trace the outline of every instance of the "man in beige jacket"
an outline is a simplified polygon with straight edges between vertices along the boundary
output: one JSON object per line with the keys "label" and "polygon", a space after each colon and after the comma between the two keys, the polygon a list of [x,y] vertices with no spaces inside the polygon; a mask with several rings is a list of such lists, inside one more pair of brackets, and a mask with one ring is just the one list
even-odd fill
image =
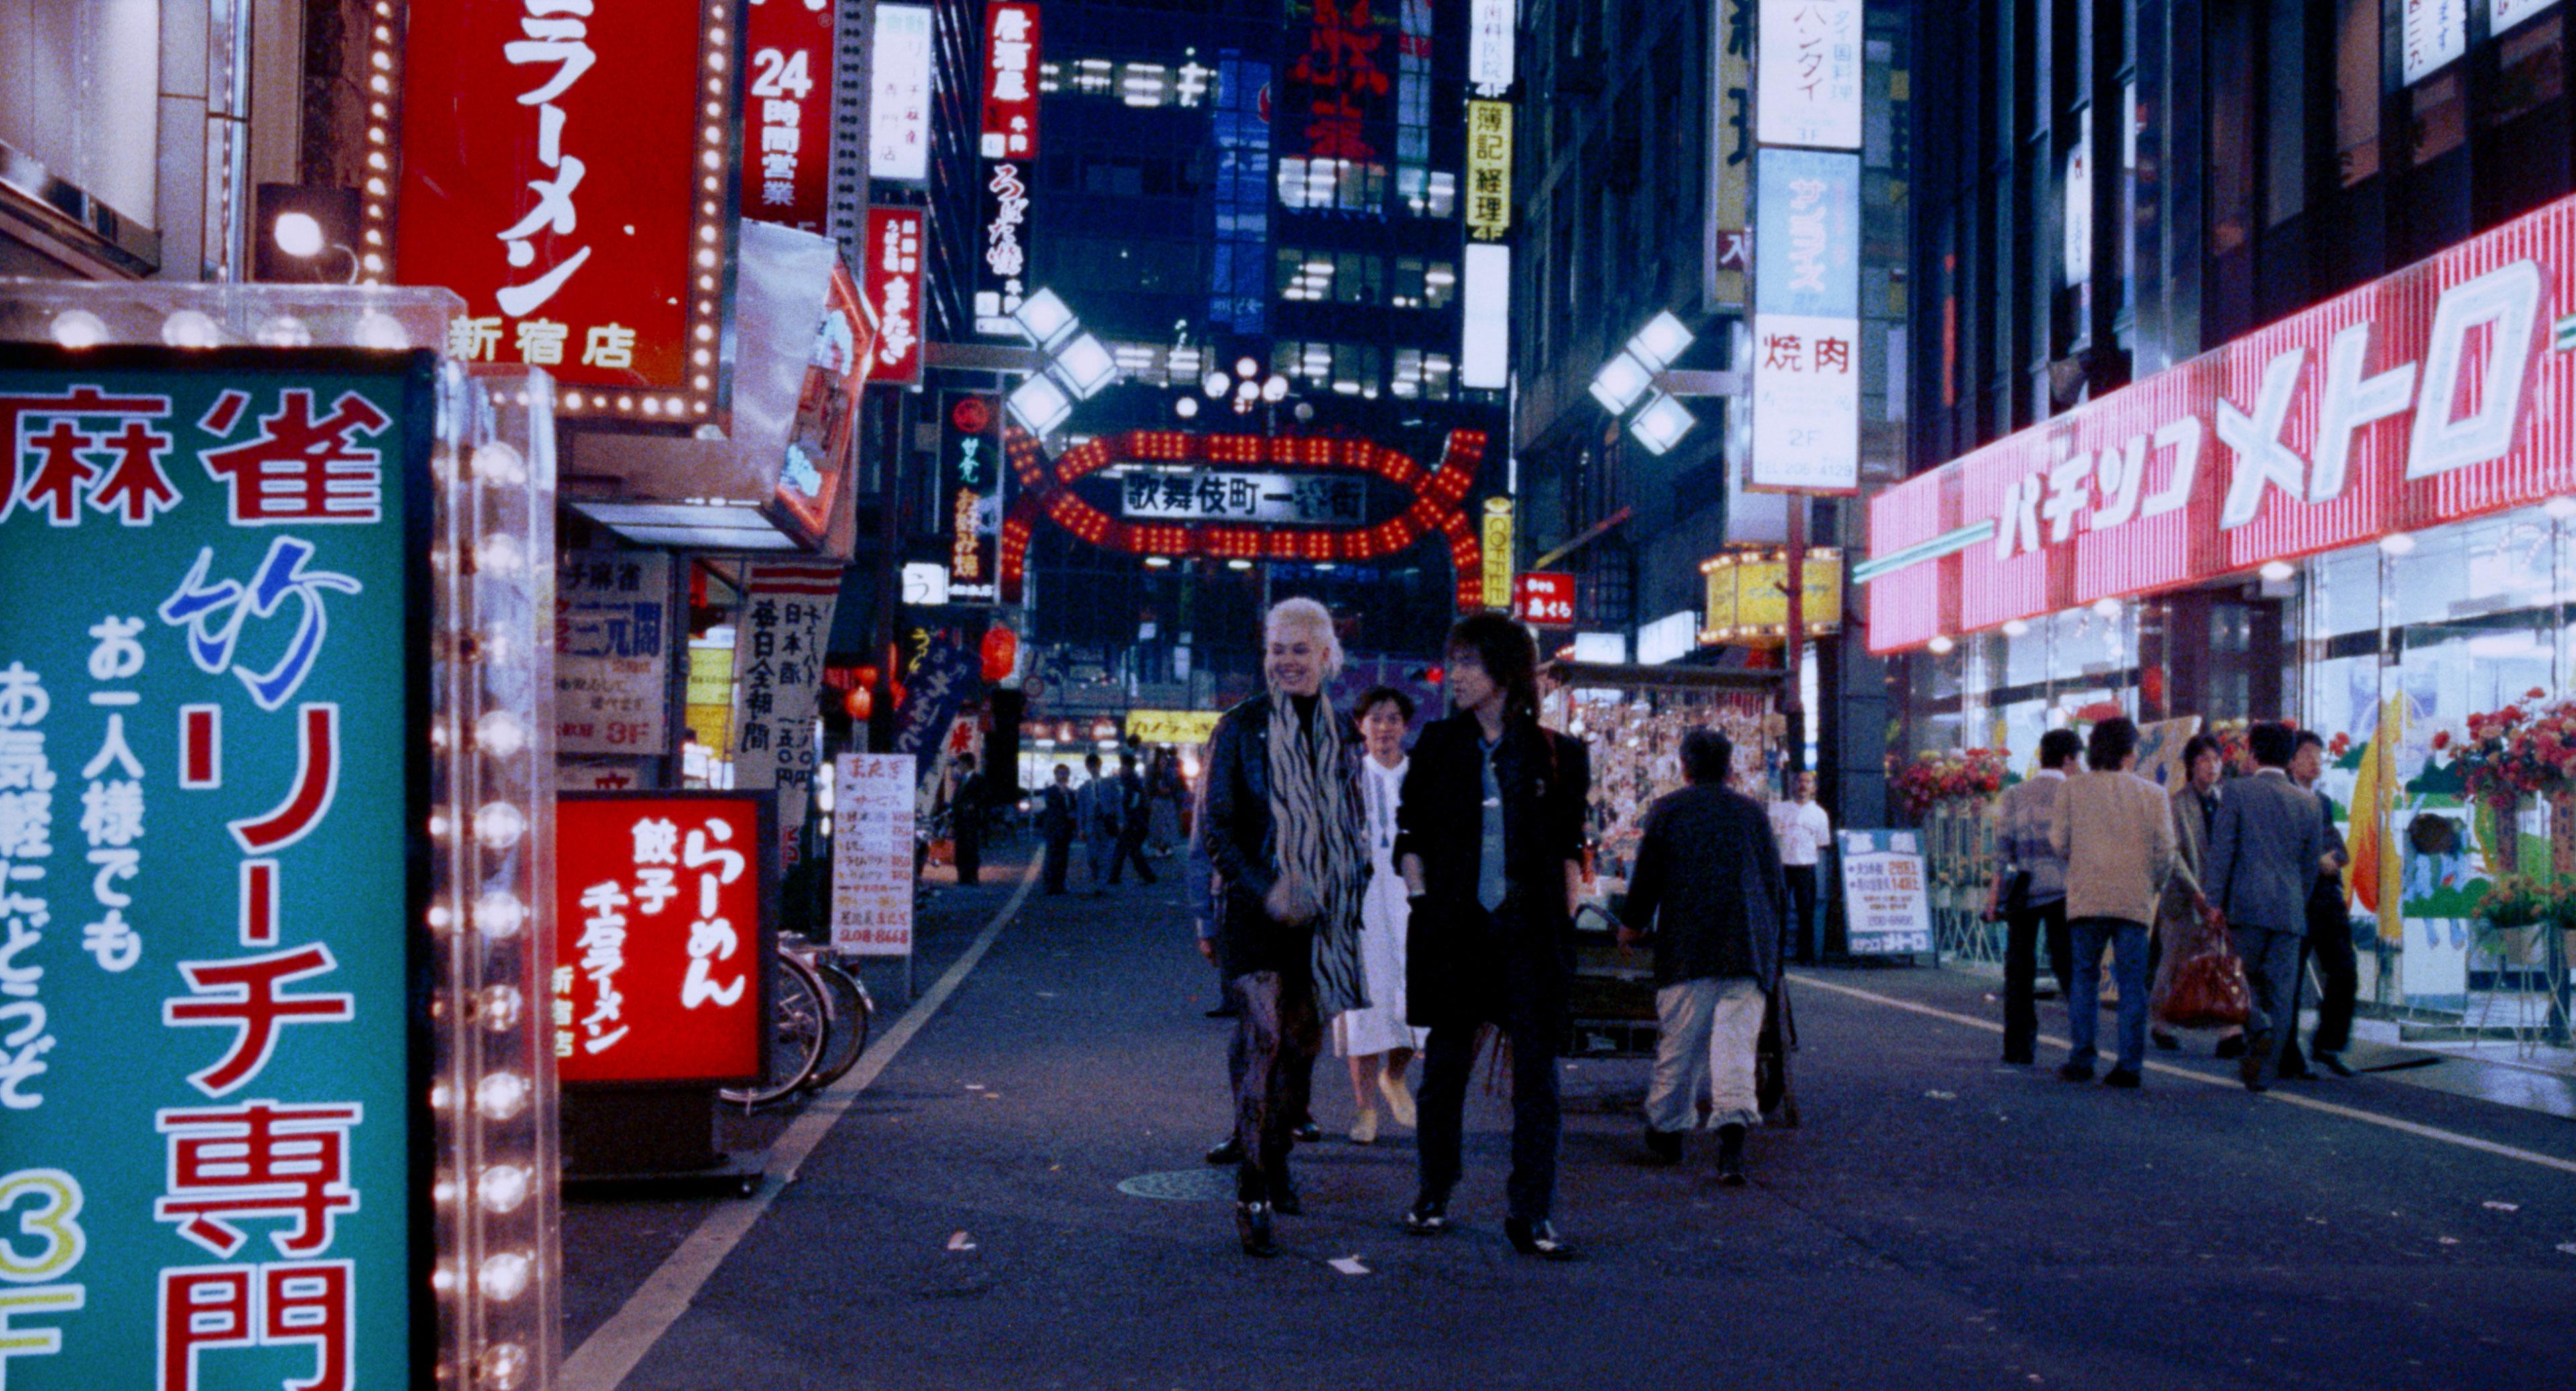
{"label": "man in beige jacket", "polygon": [[2177,842],[2172,810],[2162,790],[2132,772],[2140,735],[2133,721],[2117,716],[2095,725],[2087,745],[2088,771],[2066,782],[2051,829],[2051,843],[2067,858],[2066,903],[2074,966],[2069,1013],[2071,1052],[2058,1074],[2064,1080],[2083,1083],[2095,1076],[2102,950],[2111,946],[2119,993],[2118,1064],[2103,1080],[2109,1087],[2138,1088],[2145,1055],[2149,997],[2148,938],[2164,886],[2177,867]]}

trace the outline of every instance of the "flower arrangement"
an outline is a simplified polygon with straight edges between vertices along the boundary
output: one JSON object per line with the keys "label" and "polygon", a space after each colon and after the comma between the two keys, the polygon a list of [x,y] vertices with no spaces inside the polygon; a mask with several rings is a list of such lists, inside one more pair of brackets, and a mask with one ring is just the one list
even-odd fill
{"label": "flower arrangement", "polygon": [[2533,877],[2517,874],[2505,874],[2492,882],[2478,903],[2477,915],[2498,927],[2513,928],[2528,926],[2550,916],[2562,896],[2554,885]]}
{"label": "flower arrangement", "polygon": [[2452,767],[2461,774],[2470,798],[2497,808],[2509,808],[2528,796],[2546,796],[2576,787],[2576,700],[2541,707],[2546,691],[2533,687],[2520,703],[2510,704],[2497,711],[2471,715],[2463,732],[2437,731],[2430,742],[2436,755],[2448,753]]}
{"label": "flower arrangement", "polygon": [[1996,749],[1973,749],[1962,752],[1922,753],[1910,762],[1900,763],[1891,757],[1891,784],[1910,817],[1918,820],[1941,802],[1989,797],[2001,790],[2008,776],[2008,752]]}

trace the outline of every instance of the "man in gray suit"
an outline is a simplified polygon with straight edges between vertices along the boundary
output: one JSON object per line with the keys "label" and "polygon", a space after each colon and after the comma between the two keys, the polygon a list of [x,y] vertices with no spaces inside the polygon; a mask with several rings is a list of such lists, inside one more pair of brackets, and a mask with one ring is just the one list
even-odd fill
{"label": "man in gray suit", "polygon": [[2296,1033],[2299,950],[2306,927],[2306,905],[2325,849],[2320,802],[2290,780],[2287,769],[2295,752],[2296,732],[2284,723],[2254,725],[2248,738],[2259,772],[2233,785],[2221,801],[2211,827],[2205,888],[2231,925],[2254,1003],[2241,1077],[2248,1091],[2265,1091],[2264,1072],[2278,1046]]}

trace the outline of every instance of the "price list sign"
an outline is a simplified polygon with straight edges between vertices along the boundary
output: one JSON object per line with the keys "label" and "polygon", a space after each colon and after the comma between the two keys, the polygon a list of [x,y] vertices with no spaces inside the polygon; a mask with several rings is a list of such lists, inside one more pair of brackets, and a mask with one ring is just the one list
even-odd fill
{"label": "price list sign", "polygon": [[915,758],[911,755],[844,754],[835,759],[832,918],[832,946],[836,952],[854,955],[909,956],[913,945],[913,847],[915,832]]}
{"label": "price list sign", "polygon": [[0,675],[0,1282],[0,1383],[11,1389],[409,1386],[426,1316],[425,1185],[427,1031],[413,1004],[426,990],[428,874],[412,833],[429,822],[427,625],[434,358],[321,350],[0,349]]}

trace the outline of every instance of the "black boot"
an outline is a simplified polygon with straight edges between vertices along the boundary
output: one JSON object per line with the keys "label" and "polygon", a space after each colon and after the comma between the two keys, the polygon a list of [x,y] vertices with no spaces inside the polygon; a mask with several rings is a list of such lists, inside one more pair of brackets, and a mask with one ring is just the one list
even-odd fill
{"label": "black boot", "polygon": [[1743,1167],[1743,1150],[1747,1129],[1742,1123],[1729,1123],[1718,1128],[1720,1146],[1716,1164],[1717,1181],[1724,1186],[1745,1186],[1747,1182]]}
{"label": "black boot", "polygon": [[1204,1161],[1208,1166],[1222,1167],[1240,1163],[1245,1155],[1238,1137],[1230,1135],[1205,1151]]}
{"label": "black boot", "polygon": [[2268,1090],[2262,1074],[2273,1053],[2273,1042],[2267,1034],[2250,1037],[2245,1053],[2240,1061],[2240,1079],[2246,1090],[2257,1093]]}
{"label": "black boot", "polygon": [[1271,1203],[1259,1200],[1243,1200],[1236,1204],[1236,1227],[1243,1252],[1249,1256],[1266,1258],[1278,1256],[1280,1250],[1275,1239]]}
{"label": "black boot", "polygon": [[1649,1160],[1655,1164],[1668,1165],[1676,1163],[1683,1157],[1684,1138],[1681,1132],[1660,1130],[1650,1123],[1644,1129],[1643,1144]]}

